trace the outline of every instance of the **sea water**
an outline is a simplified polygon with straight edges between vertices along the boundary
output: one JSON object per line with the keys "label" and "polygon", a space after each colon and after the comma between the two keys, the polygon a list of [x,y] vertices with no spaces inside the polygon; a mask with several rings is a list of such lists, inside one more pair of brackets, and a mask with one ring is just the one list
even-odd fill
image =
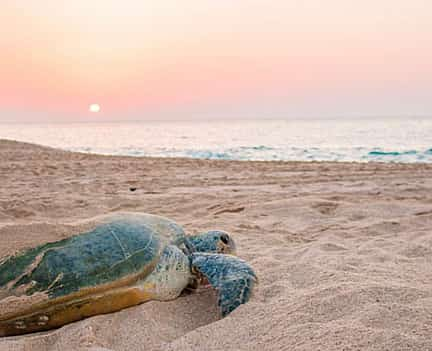
{"label": "sea water", "polygon": [[228,120],[210,121],[140,122],[84,123],[0,124],[0,138],[36,143],[72,151],[114,155],[169,157],[185,157],[209,159],[248,160],[326,161],[432,162],[432,119],[340,119],[321,120]]}

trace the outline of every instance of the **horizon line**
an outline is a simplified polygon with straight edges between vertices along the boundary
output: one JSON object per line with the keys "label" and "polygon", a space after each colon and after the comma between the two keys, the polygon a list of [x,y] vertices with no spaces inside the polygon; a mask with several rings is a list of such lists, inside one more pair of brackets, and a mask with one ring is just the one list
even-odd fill
{"label": "horizon line", "polygon": [[28,121],[24,120],[20,121],[0,121],[0,124],[43,124],[47,123],[52,124],[80,124],[103,123],[150,123],[161,122],[159,123],[168,122],[205,122],[250,121],[287,121],[310,120],[312,121],[317,120],[353,120],[364,119],[368,120],[373,119],[428,119],[432,118],[432,114],[428,115],[397,115],[393,116],[385,115],[370,115],[348,116],[343,116],[339,115],[333,116],[314,116],[284,117],[273,117],[269,118],[263,117],[252,117],[220,118],[203,118],[195,117],[176,119],[165,118],[153,119],[129,119],[125,120],[115,119],[108,120],[94,119],[73,121],[55,120],[36,120]]}

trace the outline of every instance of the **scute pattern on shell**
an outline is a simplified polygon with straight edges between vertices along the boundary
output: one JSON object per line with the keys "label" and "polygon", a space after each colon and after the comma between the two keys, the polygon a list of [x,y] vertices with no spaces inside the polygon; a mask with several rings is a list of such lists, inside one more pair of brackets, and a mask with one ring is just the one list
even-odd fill
{"label": "scute pattern on shell", "polygon": [[166,218],[144,214],[128,213],[124,214],[120,213],[107,216],[96,222],[91,230],[56,242],[49,243],[33,248],[4,260],[0,265],[0,290],[7,291],[9,295],[31,295],[37,292],[44,292],[50,299],[67,295],[87,287],[93,287],[116,281],[126,276],[152,271],[166,245],[172,243],[181,245],[184,233],[181,227]]}

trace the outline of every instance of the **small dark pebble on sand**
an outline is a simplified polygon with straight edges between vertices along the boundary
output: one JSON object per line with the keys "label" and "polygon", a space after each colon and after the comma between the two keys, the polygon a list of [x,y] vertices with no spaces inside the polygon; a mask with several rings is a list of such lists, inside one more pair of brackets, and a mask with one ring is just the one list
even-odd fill
{"label": "small dark pebble on sand", "polygon": [[138,189],[135,187],[131,187],[128,189],[132,192],[136,191]]}

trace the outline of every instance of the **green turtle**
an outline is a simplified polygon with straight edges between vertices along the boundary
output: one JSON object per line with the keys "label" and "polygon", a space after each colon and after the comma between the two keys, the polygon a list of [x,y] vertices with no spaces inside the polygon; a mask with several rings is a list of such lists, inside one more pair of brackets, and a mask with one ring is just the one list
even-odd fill
{"label": "green turtle", "polygon": [[196,287],[204,283],[213,286],[218,292],[218,304],[223,317],[241,305],[249,300],[256,278],[254,271],[246,262],[233,255],[235,251],[234,240],[225,232],[216,230],[188,237],[179,225],[166,218],[149,214],[129,213],[117,213],[89,221],[75,235],[59,241],[44,244],[0,260],[0,336],[16,335],[51,329],[98,314],[109,313],[150,300],[170,300],[178,297],[187,286]]}

